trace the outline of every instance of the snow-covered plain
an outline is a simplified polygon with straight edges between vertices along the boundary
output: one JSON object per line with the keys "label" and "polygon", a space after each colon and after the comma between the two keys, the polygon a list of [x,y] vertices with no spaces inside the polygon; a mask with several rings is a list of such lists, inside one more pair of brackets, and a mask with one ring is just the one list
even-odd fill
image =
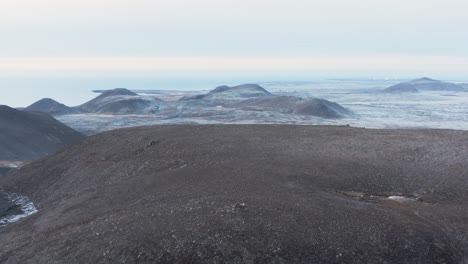
{"label": "snow-covered plain", "polygon": [[[313,125],[349,125],[357,127],[376,128],[419,129],[433,128],[438,129],[447,129],[468,130],[468,92],[432,92],[423,91],[416,93],[384,93],[382,90],[400,81],[392,80],[324,80],[326,81],[304,82],[259,83],[266,89],[276,95],[285,95],[322,98],[338,103],[352,111],[354,115],[341,119],[325,119],[317,117],[296,115],[265,111],[241,110],[217,106],[183,105],[176,101],[168,102],[167,106],[161,108],[161,113],[149,115],[118,115],[120,116],[88,114],[58,116],[57,119],[78,130],[87,134],[93,134],[108,130],[125,127],[159,124],[286,124]],[[184,96],[179,89],[173,93],[178,96]],[[194,95],[191,91],[189,95]]]}
{"label": "snow-covered plain", "polygon": [[[357,115],[351,118],[342,119],[342,121],[353,126],[372,128],[427,128],[468,130],[468,92],[421,91],[417,93],[384,93],[382,90],[395,82],[389,81],[335,81],[335,82],[303,84],[291,87],[288,92],[301,96],[314,96],[336,102],[353,111]],[[277,93],[282,90],[281,84],[274,84],[267,88]]]}

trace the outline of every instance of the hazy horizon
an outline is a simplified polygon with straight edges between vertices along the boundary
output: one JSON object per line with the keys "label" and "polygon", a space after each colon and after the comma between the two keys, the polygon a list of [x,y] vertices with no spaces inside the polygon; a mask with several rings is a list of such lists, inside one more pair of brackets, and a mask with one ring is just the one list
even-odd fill
{"label": "hazy horizon", "polygon": [[379,78],[413,79],[425,76],[443,80],[468,80],[468,36],[461,25],[468,24],[466,13],[468,2],[459,0],[414,0],[410,2],[399,0],[364,1],[360,0],[288,0],[256,0],[243,2],[228,0],[171,1],[151,0],[67,0],[2,0],[0,4],[0,91],[7,92],[0,104],[23,106],[40,97],[56,97],[68,104],[73,102],[63,96],[75,89],[86,90],[126,87],[133,89],[165,89],[186,84],[188,89],[211,85],[231,84],[235,82],[298,81],[332,78]]}

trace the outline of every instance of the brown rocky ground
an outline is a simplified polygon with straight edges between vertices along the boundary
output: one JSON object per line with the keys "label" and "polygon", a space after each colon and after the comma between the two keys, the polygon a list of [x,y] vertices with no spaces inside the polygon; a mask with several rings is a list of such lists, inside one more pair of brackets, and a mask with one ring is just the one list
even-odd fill
{"label": "brown rocky ground", "polygon": [[468,132],[436,130],[413,131],[407,130],[373,130],[343,127],[286,126],[276,125],[248,125],[188,126],[157,126],[117,130],[93,136],[46,159],[34,162],[1,178],[0,188],[29,196],[39,209],[38,213],[0,230],[0,263],[468,263]]}

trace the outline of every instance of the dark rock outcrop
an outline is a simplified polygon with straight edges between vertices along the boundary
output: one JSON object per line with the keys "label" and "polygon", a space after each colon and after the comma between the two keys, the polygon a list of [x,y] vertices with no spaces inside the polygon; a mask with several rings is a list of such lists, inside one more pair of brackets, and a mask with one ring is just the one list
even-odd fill
{"label": "dark rock outcrop", "polygon": [[33,160],[51,154],[67,145],[76,143],[84,138],[85,136],[58,121],[47,114],[39,112],[31,112],[14,109],[7,106],[0,106],[0,160]]}
{"label": "dark rock outcrop", "polygon": [[53,115],[75,114],[80,112],[79,110],[75,108],[69,107],[54,100],[49,98],[44,98],[40,100],[25,108],[24,109],[24,110],[29,111],[34,111],[47,113]]}
{"label": "dark rock outcrop", "polygon": [[117,130],[95,136],[52,157],[27,165],[0,178],[0,189],[29,196],[39,211],[35,214],[0,230],[0,263],[10,263],[465,263],[468,259],[468,197],[466,132],[437,130],[416,131],[406,130],[374,130],[343,127],[293,126],[238,126],[222,125],[218,126],[159,126]]}
{"label": "dark rock outcrop", "polygon": [[428,78],[422,78],[398,84],[385,89],[385,92],[394,93],[407,92],[430,91],[464,91],[465,89],[461,86],[457,84],[435,80]]}

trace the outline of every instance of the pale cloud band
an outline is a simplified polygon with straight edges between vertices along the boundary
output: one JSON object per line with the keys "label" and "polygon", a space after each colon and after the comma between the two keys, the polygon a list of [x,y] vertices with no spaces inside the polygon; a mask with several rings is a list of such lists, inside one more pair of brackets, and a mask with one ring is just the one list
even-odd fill
{"label": "pale cloud band", "polygon": [[119,72],[152,72],[165,71],[176,72],[199,71],[208,72],[227,71],[246,72],[254,70],[261,71],[370,71],[388,71],[397,72],[417,69],[421,71],[440,72],[464,72],[468,71],[468,57],[438,56],[315,56],[313,57],[181,57],[52,57],[30,58],[0,58],[0,70],[2,74],[17,75],[53,74],[64,75],[68,73]]}

